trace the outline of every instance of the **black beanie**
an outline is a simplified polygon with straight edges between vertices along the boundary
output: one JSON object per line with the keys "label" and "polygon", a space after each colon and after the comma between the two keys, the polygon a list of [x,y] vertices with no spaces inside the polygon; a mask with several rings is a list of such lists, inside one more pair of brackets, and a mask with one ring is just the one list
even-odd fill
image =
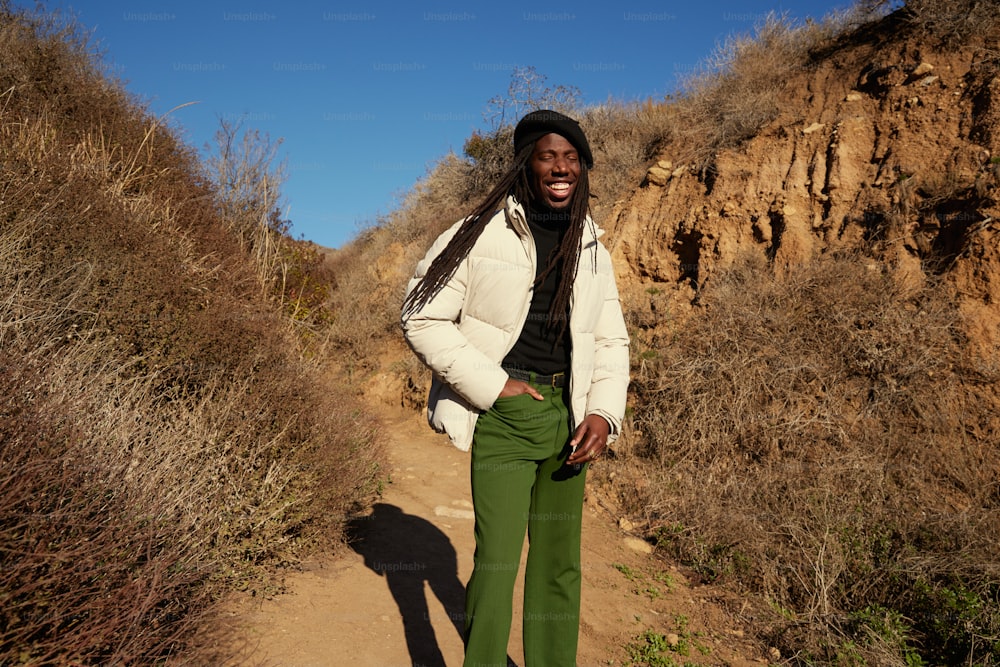
{"label": "black beanie", "polygon": [[558,112],[550,110],[536,110],[525,115],[518,123],[514,131],[514,149],[515,155],[528,145],[545,135],[551,133],[559,134],[568,140],[577,150],[589,169],[593,168],[593,158],[589,144],[578,122]]}

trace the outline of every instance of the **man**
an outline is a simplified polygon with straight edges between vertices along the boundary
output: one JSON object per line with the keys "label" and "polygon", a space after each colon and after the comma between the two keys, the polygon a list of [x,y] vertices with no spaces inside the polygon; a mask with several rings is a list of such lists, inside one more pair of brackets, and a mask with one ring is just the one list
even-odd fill
{"label": "man", "polygon": [[523,632],[526,667],[574,667],[578,638],[580,595],[580,534],[586,469],[620,433],[628,381],[628,341],[610,258],[589,215],[589,169],[594,165],[589,143],[577,122],[555,111],[541,110],[527,114],[514,129],[514,165],[473,213],[440,236],[417,267],[403,306],[402,325],[407,342],[433,373],[428,409],[429,422],[465,451],[471,449],[471,477],[476,543],[474,570],[466,590],[466,665],[506,667],[513,592],[525,531],[530,541],[525,576]]}

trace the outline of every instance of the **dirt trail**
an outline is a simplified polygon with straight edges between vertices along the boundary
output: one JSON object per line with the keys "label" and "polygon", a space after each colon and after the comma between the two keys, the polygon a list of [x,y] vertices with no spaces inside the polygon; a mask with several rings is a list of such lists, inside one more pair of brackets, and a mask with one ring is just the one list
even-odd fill
{"label": "dirt trail", "polygon": [[[236,643],[248,646],[238,663],[302,667],[323,666],[384,667],[462,665],[462,644],[458,629],[474,546],[468,476],[468,455],[452,447],[443,436],[432,433],[420,416],[399,411],[386,419],[391,479],[371,516],[354,522],[353,531],[358,537],[350,550],[323,563],[312,563],[286,577],[288,592],[271,600],[239,599],[232,607]],[[638,549],[642,542],[624,534],[589,492],[585,508],[582,561],[583,597],[578,665],[584,667],[628,664],[625,646],[647,630],[675,635],[689,646],[688,655],[670,654],[678,664],[747,665],[764,663],[763,652],[744,638],[738,622],[707,596],[715,594],[705,587],[689,587],[682,574]],[[516,593],[510,657],[517,666],[524,666],[520,650],[520,581]]]}

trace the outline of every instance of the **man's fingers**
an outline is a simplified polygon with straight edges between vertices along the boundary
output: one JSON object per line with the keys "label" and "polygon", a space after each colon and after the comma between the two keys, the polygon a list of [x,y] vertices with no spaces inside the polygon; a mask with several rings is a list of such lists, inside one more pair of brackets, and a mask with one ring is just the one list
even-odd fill
{"label": "man's fingers", "polygon": [[607,443],[607,429],[603,427],[606,422],[600,417],[588,417],[578,426],[569,444],[573,450],[567,462],[574,464],[590,461],[599,457],[606,447]]}
{"label": "man's fingers", "polygon": [[[576,451],[569,457],[574,460],[584,457],[588,451],[592,448],[594,439],[592,435],[584,422],[577,430],[574,436],[570,442],[570,447]],[[581,442],[584,445],[581,447]]]}
{"label": "man's fingers", "polygon": [[511,378],[508,378],[504,387],[498,397],[510,397],[522,394],[529,394],[536,400],[544,400],[544,398],[535,387],[525,382]]}

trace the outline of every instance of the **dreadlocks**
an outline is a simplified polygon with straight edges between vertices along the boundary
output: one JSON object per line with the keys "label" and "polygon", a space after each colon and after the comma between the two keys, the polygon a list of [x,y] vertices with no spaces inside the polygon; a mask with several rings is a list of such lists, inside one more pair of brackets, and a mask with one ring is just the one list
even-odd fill
{"label": "dreadlocks", "polygon": [[[425,306],[444,286],[470,251],[493,215],[502,208],[508,195],[512,195],[523,205],[534,197],[529,180],[529,161],[536,143],[533,141],[517,152],[510,169],[465,220],[448,244],[433,260],[426,273],[404,301],[403,314],[410,314]],[[563,335],[568,322],[567,316],[572,289],[578,269],[583,231],[589,214],[589,180],[586,162],[580,161],[580,172],[569,208],[568,227],[560,243],[546,260],[545,267],[538,274],[534,283],[535,288],[554,270],[563,265],[558,286],[550,308],[548,321],[550,326],[555,322],[560,322],[559,336]]]}

